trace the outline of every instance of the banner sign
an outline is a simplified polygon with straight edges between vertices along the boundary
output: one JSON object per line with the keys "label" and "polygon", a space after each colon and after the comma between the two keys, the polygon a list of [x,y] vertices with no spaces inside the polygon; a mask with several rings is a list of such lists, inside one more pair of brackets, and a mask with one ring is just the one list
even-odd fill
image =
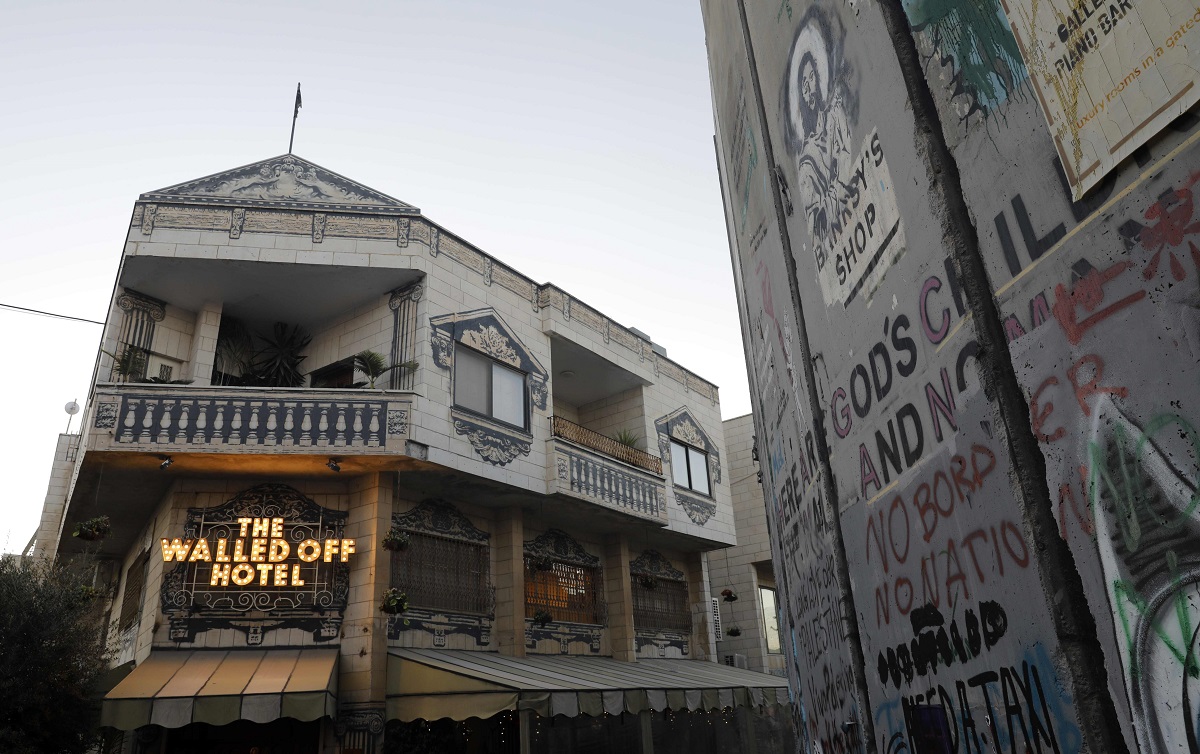
{"label": "banner sign", "polygon": [[1200,64],[1200,5],[1192,0],[1001,0],[1037,92],[1074,199],[1078,200],[1122,161],[1200,99],[1196,73]]}

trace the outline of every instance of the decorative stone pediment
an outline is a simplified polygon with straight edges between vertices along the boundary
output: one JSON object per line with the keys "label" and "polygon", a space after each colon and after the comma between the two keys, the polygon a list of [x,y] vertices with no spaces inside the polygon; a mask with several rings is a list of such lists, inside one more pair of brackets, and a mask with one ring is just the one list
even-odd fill
{"label": "decorative stone pediment", "polygon": [[395,215],[419,215],[417,208],[293,155],[287,154],[143,194],[140,199],[146,202],[230,205],[336,210]]}
{"label": "decorative stone pediment", "polygon": [[468,542],[486,544],[490,537],[488,533],[475,527],[465,515],[452,505],[442,500],[429,499],[422,502],[414,508],[402,514],[394,514],[392,518],[393,526],[406,531],[421,532]]}
{"label": "decorative stone pediment", "polygon": [[552,560],[585,567],[600,567],[600,558],[590,554],[573,538],[568,534],[558,529],[549,529],[533,540],[524,542],[524,554],[536,558],[548,558]]}
{"label": "decorative stone pediment", "polygon": [[708,455],[709,472],[714,483],[721,483],[721,467],[719,447],[703,429],[686,407],[682,407],[656,420],[655,425],[659,440],[660,452],[664,461],[669,463],[670,455],[670,440],[674,439],[680,442],[705,451]]}
{"label": "decorative stone pediment", "polygon": [[675,581],[684,581],[686,578],[684,573],[673,566],[667,558],[657,551],[652,549],[644,551],[630,563],[630,572],[635,575],[647,575]]}
{"label": "decorative stone pediment", "polygon": [[435,365],[449,371],[453,364],[453,348],[455,343],[459,343],[528,374],[530,400],[538,410],[546,410],[548,392],[547,385],[548,373],[537,358],[524,345],[513,331],[493,308],[484,308],[465,312],[460,312],[431,317],[430,322],[432,330],[431,344]]}

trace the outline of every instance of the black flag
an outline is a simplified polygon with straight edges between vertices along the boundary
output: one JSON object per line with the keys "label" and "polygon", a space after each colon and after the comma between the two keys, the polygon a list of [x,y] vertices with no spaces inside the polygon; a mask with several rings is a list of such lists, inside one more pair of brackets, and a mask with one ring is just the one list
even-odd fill
{"label": "black flag", "polygon": [[298,115],[298,111],[302,106],[302,102],[300,86],[298,82],[295,102],[294,117],[295,119]]}

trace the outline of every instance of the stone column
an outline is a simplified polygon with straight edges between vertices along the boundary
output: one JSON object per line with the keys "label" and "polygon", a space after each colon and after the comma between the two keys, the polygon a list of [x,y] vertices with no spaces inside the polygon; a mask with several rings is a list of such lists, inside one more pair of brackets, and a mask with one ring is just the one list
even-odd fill
{"label": "stone column", "polygon": [[707,559],[699,553],[689,553],[686,558],[689,597],[692,601],[693,632],[692,659],[709,659],[716,660],[716,645],[711,612],[711,589],[708,576]]}
{"label": "stone column", "polygon": [[525,595],[523,545],[523,512],[519,506],[511,506],[499,513],[496,524],[493,545],[496,560],[495,573],[496,602],[494,639],[499,653],[515,657],[524,657],[526,653],[525,640]]}
{"label": "stone column", "polygon": [[223,306],[222,302],[207,302],[197,311],[189,361],[188,378],[192,380],[193,385],[210,385],[212,372],[215,362],[215,353]]}
{"label": "stone column", "polygon": [[613,659],[625,661],[636,661],[636,653],[628,540],[624,534],[612,534],[607,537],[604,546],[604,578],[608,611],[608,633]]}
{"label": "stone column", "polygon": [[379,611],[380,598],[390,581],[390,553],[381,546],[381,540],[391,526],[392,490],[390,473],[376,473],[353,478],[349,484],[350,504],[345,536],[356,540],[356,552],[351,561],[350,591],[342,629],[343,635],[340,644],[339,707],[356,713],[383,708],[386,695],[387,651],[387,616]]}

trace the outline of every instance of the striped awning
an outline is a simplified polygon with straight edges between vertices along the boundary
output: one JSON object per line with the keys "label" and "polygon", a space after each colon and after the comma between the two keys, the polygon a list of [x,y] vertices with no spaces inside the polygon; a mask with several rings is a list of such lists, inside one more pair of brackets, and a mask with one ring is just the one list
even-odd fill
{"label": "striped awning", "polygon": [[401,721],[449,719],[486,718],[506,710],[532,710],[542,716],[586,714],[592,716],[649,710],[703,710],[788,703],[786,679],[705,661],[652,659],[624,662],[608,658],[564,656],[533,656],[518,658],[483,652],[418,649],[393,649],[389,655],[387,717]]}
{"label": "striped awning", "polygon": [[338,650],[334,649],[274,649],[270,650],[236,650],[156,651],[104,696],[101,713],[101,725],[129,731],[150,724],[176,729],[194,722],[222,725],[241,720],[265,723],[284,717],[308,721],[335,714],[336,706]]}

